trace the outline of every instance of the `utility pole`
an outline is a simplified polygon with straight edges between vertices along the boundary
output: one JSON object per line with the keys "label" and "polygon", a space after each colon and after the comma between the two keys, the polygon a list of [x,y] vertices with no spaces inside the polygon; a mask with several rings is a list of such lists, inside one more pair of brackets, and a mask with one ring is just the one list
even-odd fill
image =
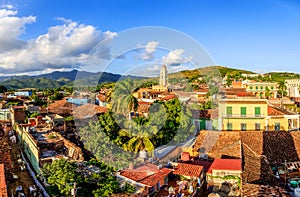
{"label": "utility pole", "polygon": [[77,190],[76,186],[76,182],[74,182],[74,186],[72,190],[71,191],[71,195],[74,197],[76,197]]}

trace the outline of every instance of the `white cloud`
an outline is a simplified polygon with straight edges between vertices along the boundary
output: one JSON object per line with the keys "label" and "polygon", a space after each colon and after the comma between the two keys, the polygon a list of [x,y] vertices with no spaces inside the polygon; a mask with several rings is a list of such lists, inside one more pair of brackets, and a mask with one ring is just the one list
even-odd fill
{"label": "white cloud", "polygon": [[[108,45],[117,34],[109,31],[103,32],[90,25],[81,24],[62,18],[57,18],[64,24],[55,26],[49,27],[47,33],[41,35],[34,39],[26,41],[17,38],[24,32],[26,25],[35,22],[36,18],[34,16],[22,17],[17,17],[17,11],[13,10],[13,7],[8,6],[4,9],[0,9],[0,73],[20,73],[49,70],[50,69],[66,69],[80,66],[84,64],[88,64],[89,61],[97,61],[110,58],[110,51]],[[98,47],[93,53],[89,53],[100,41],[102,47]]]}
{"label": "white cloud", "polygon": [[161,68],[162,67],[158,65],[154,65],[154,66],[147,69],[150,71],[159,71]]}
{"label": "white cloud", "polygon": [[6,5],[2,5],[1,8],[10,9],[14,9],[15,7],[13,5],[9,4],[4,4]]}
{"label": "white cloud", "polygon": [[[141,56],[141,59],[144,60],[153,60],[154,56],[153,58],[153,55],[155,52],[159,43],[158,41],[151,41],[147,43],[146,46],[140,45],[138,45],[138,48],[145,48],[144,52]],[[139,49],[138,51],[140,51]]]}
{"label": "white cloud", "polygon": [[162,57],[162,63],[166,65],[173,66],[178,66],[189,61],[189,59],[188,59],[183,56],[184,50],[182,49],[176,49],[172,51],[171,51],[166,55]]}
{"label": "white cloud", "polygon": [[13,9],[14,8],[10,5],[6,5],[8,6],[3,6],[6,8],[0,9],[0,52],[17,48],[22,48],[26,43],[26,42],[19,39],[18,38],[24,31],[26,23],[27,24],[29,24],[35,22],[36,18],[34,16],[22,17],[17,17],[17,11]]}

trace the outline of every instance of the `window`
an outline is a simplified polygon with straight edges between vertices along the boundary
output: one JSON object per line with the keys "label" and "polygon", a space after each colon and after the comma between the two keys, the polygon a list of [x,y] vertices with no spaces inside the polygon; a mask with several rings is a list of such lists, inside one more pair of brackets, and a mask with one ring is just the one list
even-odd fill
{"label": "window", "polygon": [[250,90],[254,89],[252,88],[254,87],[250,86]]}
{"label": "window", "polygon": [[271,86],[271,90],[275,89],[273,88],[275,87]]}
{"label": "window", "polygon": [[260,112],[260,107],[255,107],[255,117],[259,117],[261,115]]}
{"label": "window", "polygon": [[260,130],[260,123],[255,123],[255,130],[258,131]]}
{"label": "window", "polygon": [[241,107],[241,115],[242,117],[246,117],[246,107]]}
{"label": "window", "polygon": [[258,90],[258,86],[256,86],[256,90]]}
{"label": "window", "polygon": [[261,90],[264,89],[262,85],[260,88]]}
{"label": "window", "polygon": [[230,116],[231,118],[232,114],[232,107],[228,107],[227,106],[226,111],[227,116]]}
{"label": "window", "polygon": [[246,131],[246,123],[241,123],[241,131]]}
{"label": "window", "polygon": [[148,193],[151,194],[155,191],[155,188],[152,186],[153,187],[149,188]]}
{"label": "window", "polygon": [[227,123],[227,131],[232,131],[232,123]]}
{"label": "window", "polygon": [[275,129],[276,131],[280,130],[280,123],[276,122],[278,123],[275,123]]}

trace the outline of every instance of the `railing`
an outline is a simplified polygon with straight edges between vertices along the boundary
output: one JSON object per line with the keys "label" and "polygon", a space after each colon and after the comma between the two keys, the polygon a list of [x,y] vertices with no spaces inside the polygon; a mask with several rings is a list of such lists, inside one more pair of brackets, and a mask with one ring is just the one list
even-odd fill
{"label": "railing", "polygon": [[24,163],[26,163],[26,167],[29,173],[33,179],[35,183],[42,192],[44,197],[50,197],[50,195],[49,195],[44,187],[37,178],[35,174],[31,168],[26,158],[24,156],[22,151],[21,154],[23,161],[27,161]]}
{"label": "railing", "polygon": [[242,114],[226,114],[222,116],[224,117],[222,118],[265,118],[265,115],[263,114],[244,114],[246,115]]}

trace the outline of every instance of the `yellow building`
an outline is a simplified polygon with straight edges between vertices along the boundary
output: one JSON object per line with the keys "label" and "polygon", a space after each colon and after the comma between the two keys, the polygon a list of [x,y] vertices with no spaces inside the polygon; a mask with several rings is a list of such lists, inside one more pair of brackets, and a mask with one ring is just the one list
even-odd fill
{"label": "yellow building", "polygon": [[294,113],[288,112],[276,107],[269,105],[267,99],[221,99],[219,103],[219,121],[220,123],[219,130],[238,131],[271,130],[277,130],[290,131],[299,129],[299,115]]}
{"label": "yellow building", "polygon": [[249,130],[264,130],[265,123],[265,119],[268,114],[268,105],[266,99],[221,99],[219,103],[220,130],[240,130],[244,131]]}
{"label": "yellow building", "polygon": [[249,92],[253,93],[256,97],[261,98],[276,98],[277,96],[278,87],[276,82],[244,82],[243,85],[244,88],[246,88],[246,91]]}

